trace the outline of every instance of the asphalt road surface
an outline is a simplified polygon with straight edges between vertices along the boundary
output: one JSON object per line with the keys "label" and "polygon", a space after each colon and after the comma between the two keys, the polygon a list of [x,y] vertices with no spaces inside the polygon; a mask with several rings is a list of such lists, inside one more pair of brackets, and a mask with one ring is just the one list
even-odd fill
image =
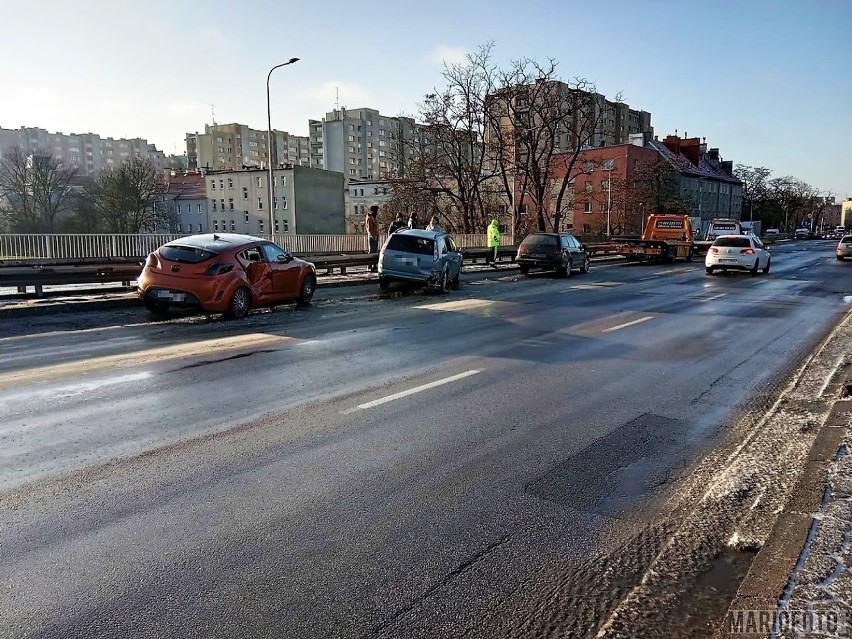
{"label": "asphalt road surface", "polygon": [[0,637],[426,637],[591,636],[621,592],[636,580],[667,533],[662,503],[694,463],[723,439],[726,427],[750,403],[772,392],[782,378],[848,310],[852,294],[852,265],[835,261],[831,242],[811,241],[775,247],[770,275],[706,275],[701,262],[662,265],[605,265],[567,279],[507,272],[470,274],[459,291],[443,296],[400,293],[379,297],[374,287],[333,290],[311,308],[258,313],[239,323],[190,317],[153,323],[141,309],[0,322]]}

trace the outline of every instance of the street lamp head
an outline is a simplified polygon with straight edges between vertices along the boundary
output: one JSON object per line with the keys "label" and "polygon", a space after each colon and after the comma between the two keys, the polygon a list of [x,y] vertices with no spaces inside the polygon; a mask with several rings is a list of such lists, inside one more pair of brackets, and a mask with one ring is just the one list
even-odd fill
{"label": "street lamp head", "polygon": [[291,64],[299,61],[301,59],[294,57],[287,62],[287,64]]}

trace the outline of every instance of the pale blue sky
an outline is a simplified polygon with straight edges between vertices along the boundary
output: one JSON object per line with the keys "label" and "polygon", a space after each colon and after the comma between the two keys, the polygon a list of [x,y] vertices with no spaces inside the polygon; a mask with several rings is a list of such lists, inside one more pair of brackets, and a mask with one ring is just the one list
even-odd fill
{"label": "pale blue sky", "polygon": [[649,111],[658,136],[679,131],[702,137],[736,163],[768,166],[776,176],[792,174],[841,197],[852,194],[852,34],[852,0],[734,1],[610,0],[606,2],[469,0],[414,2],[269,1],[145,2],[114,0],[0,0],[0,127],[36,126],[65,133],[92,131],[108,137],[144,137],[168,153],[184,151],[184,134],[210,123],[212,103],[219,122],[242,122],[261,129],[266,127],[265,76],[270,67],[295,55],[302,61],[272,74],[273,126],[305,136],[309,117],[319,118],[334,107],[336,86],[343,106],[372,106],[387,114],[416,113],[418,99],[440,82],[440,60],[494,39],[499,58],[555,57],[564,77],[580,75],[596,82],[600,91],[610,96],[620,91],[631,106]]}

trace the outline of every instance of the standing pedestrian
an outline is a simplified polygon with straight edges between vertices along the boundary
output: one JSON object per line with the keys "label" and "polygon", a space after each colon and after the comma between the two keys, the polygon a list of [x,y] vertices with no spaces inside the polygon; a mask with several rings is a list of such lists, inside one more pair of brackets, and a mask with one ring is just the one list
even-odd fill
{"label": "standing pedestrian", "polygon": [[407,227],[403,214],[400,211],[396,216],[395,220],[391,223],[388,229],[388,234],[390,235],[399,230]]}
{"label": "standing pedestrian", "polygon": [[416,211],[412,211],[409,218],[408,223],[408,229],[419,229],[419,223]]}
{"label": "standing pedestrian", "polygon": [[433,215],[425,230],[432,231],[442,232],[443,230],[440,225],[438,215]]}
{"label": "standing pedestrian", "polygon": [[500,242],[500,231],[499,224],[497,219],[493,219],[487,229],[487,239],[489,248],[492,249],[491,260],[491,264],[494,265],[497,259]]}
{"label": "standing pedestrian", "polygon": [[[377,218],[379,207],[376,203],[370,207],[366,220],[366,232],[368,237],[369,253],[371,254],[378,253],[379,229],[378,220]],[[369,270],[374,273],[378,267],[374,265],[370,265]]]}

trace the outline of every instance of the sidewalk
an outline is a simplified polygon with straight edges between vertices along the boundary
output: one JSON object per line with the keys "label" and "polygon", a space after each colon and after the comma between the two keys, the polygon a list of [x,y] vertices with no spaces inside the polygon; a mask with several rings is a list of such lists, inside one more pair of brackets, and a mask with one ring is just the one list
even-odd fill
{"label": "sidewalk", "polygon": [[852,346],[852,329],[848,319],[833,338],[837,372],[826,384],[821,394],[809,397],[790,397],[790,403],[829,401],[831,406],[801,469],[789,468],[791,476],[798,472],[798,480],[787,503],[778,514],[774,526],[754,560],[716,635],[720,639],[733,639],[737,637],[820,638],[852,637],[852,454]]}

